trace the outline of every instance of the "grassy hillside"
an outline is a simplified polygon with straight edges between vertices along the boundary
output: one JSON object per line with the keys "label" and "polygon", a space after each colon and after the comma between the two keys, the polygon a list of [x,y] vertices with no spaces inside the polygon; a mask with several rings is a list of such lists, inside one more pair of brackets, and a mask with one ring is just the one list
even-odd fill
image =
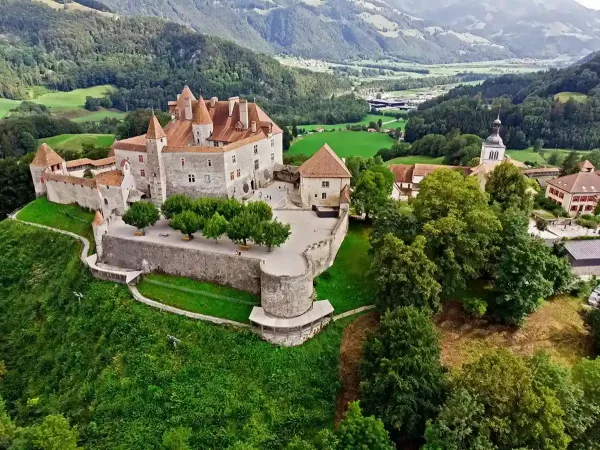
{"label": "grassy hillside", "polygon": [[335,131],[331,132],[314,133],[295,140],[290,149],[288,154],[300,154],[311,155],[315,153],[322,145],[326,143],[341,157],[354,156],[371,157],[375,155],[380,148],[391,148],[395,141],[384,133],[353,132],[351,131]]}
{"label": "grassy hillside", "polygon": [[[367,114],[361,121],[357,122],[350,123],[347,125],[359,125],[368,126],[371,121],[377,123],[380,118],[383,123],[383,128],[390,128],[394,129],[399,127],[404,128],[405,124],[405,120],[396,121],[396,119],[390,116],[384,116],[371,114]],[[302,125],[298,125],[298,128],[304,129],[308,131],[313,131],[318,128],[322,128],[325,130],[334,130],[345,129],[347,124],[343,124],[327,125],[322,124]]]}
{"label": "grassy hillside", "polygon": [[565,104],[568,100],[572,99],[579,102],[584,102],[588,100],[588,95],[576,92],[562,92],[554,95],[554,99],[559,101]]}
{"label": "grassy hillside", "polygon": [[64,134],[62,135],[55,136],[48,138],[40,139],[38,143],[46,143],[53,149],[58,149],[81,150],[84,144],[92,144],[98,147],[107,148],[111,146],[115,139],[114,135],[104,134]]}
{"label": "grassy hillside", "polygon": [[[117,449],[140,450],[159,448],[164,432],[180,426],[192,429],[191,448],[226,449],[239,441],[261,449],[284,449],[294,435],[313,436],[319,428],[332,426],[336,394],[339,388],[338,361],[342,332],[340,323],[330,326],[313,340],[298,348],[278,348],[262,341],[252,334],[212,325],[157,311],[134,301],[124,286],[93,280],[77,259],[78,246],[74,239],[6,220],[0,224],[0,354],[8,371],[0,384],[0,394],[5,398],[9,412],[23,426],[48,413],[62,412],[80,431],[80,445],[88,449]],[[175,349],[167,338],[168,334],[182,341]],[[73,292],[82,293],[80,300]]]}
{"label": "grassy hillside", "polygon": [[443,164],[444,157],[440,157],[436,158],[427,156],[417,155],[413,155],[415,156],[411,156],[401,157],[395,158],[386,162],[386,165],[399,164],[404,164],[408,165],[417,164]]}

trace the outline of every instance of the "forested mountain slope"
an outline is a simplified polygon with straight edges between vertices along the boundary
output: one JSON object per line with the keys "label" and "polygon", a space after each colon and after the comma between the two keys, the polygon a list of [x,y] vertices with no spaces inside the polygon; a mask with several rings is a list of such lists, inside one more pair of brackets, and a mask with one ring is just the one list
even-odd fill
{"label": "forested mountain slope", "polygon": [[[503,122],[502,137],[509,148],[521,149],[533,144],[536,139],[542,139],[546,147],[557,148],[591,149],[600,147],[600,54],[595,54],[581,63],[562,70],[554,70],[527,75],[508,75],[485,81],[481,86],[462,86],[454,89],[446,95],[422,104],[417,112],[413,114],[407,124],[406,139],[411,142],[427,134],[445,134],[455,129],[482,137],[489,135],[491,123],[499,112]],[[566,93],[560,97],[555,94]]]}
{"label": "forested mountain slope", "polygon": [[312,95],[323,95],[341,86],[341,82],[330,75],[296,70],[281,66],[274,58],[247,50],[235,44],[194,32],[186,27],[152,18],[106,18],[97,14],[56,11],[42,5],[25,0],[4,0],[0,5],[0,97],[24,98],[30,86],[45,86],[52,89],[64,90],[106,84],[116,85],[120,90],[113,97],[113,106],[124,110],[138,107],[166,109],[168,100],[174,99],[186,83],[196,92],[201,90],[211,96],[226,97],[238,94],[291,103],[296,99]]}

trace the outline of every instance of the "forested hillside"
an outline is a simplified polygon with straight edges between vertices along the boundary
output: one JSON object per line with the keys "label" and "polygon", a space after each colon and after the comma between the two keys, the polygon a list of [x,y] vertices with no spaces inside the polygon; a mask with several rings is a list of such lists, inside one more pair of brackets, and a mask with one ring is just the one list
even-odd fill
{"label": "forested hillside", "polygon": [[271,57],[256,53],[229,42],[199,34],[183,26],[152,18],[106,18],[96,14],[56,11],[26,0],[8,0],[0,2],[0,34],[3,38],[0,42],[0,97],[23,99],[27,97],[27,90],[33,86],[44,86],[51,89],[64,90],[107,84],[115,85],[120,89],[112,95],[112,107],[124,110],[140,107],[166,110],[168,101],[174,99],[186,83],[196,92],[201,91],[210,96],[226,97],[234,95],[254,96],[263,103],[273,100],[291,104],[296,100],[309,96],[326,94],[341,86],[341,81],[330,75],[292,69],[282,66]]}
{"label": "forested hillside", "polygon": [[445,134],[457,128],[463,133],[476,134],[483,138],[489,135],[491,123],[499,113],[503,122],[502,137],[509,148],[522,149],[534,144],[537,139],[542,139],[546,148],[592,149],[600,146],[600,55],[594,55],[581,64],[577,64],[565,69],[526,75],[505,75],[496,79],[491,79],[478,86],[462,86],[454,89],[446,95],[422,104],[417,112],[411,116],[406,129],[406,139],[412,142],[428,134]]}

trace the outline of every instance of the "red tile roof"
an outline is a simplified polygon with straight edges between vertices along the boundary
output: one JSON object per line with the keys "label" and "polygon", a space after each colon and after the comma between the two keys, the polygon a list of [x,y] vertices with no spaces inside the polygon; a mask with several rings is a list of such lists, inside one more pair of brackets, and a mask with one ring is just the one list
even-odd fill
{"label": "red tile roof", "polygon": [[593,164],[590,161],[586,160],[579,163],[578,167],[583,170],[589,170],[593,171],[595,168]]}
{"label": "red tile roof", "polygon": [[389,170],[394,174],[394,181],[397,183],[412,183],[413,172],[415,167],[414,165],[393,164],[389,166]]}
{"label": "red tile roof", "polygon": [[200,97],[194,109],[193,118],[193,123],[202,125],[203,124],[208,124],[212,123],[211,117],[205,102],[202,97]]}
{"label": "red tile roof", "polygon": [[343,162],[333,151],[328,144],[324,144],[316,153],[299,167],[299,172],[302,177],[309,178],[351,178],[351,174],[348,170]]}
{"label": "red tile roof", "polygon": [[146,139],[160,139],[166,137],[166,134],[155,115],[153,113],[150,121],[146,136],[145,135]]}
{"label": "red tile roof", "polygon": [[95,216],[93,223],[93,224],[97,226],[102,225],[105,223],[104,219],[100,211],[96,211]]}
{"label": "red tile roof", "polygon": [[558,188],[568,193],[600,193],[600,176],[593,172],[578,172],[578,173],[565,176],[547,181],[547,184]]}
{"label": "red tile roof", "polygon": [[471,173],[471,167],[457,166],[442,165],[424,164],[415,164],[413,174],[413,176],[419,177],[423,177],[428,175],[439,169],[456,169],[464,172],[465,176]]}
{"label": "red tile roof", "polygon": [[340,203],[345,203],[349,204],[351,196],[350,189],[348,184],[346,184],[342,189],[340,193]]}
{"label": "red tile roof", "polygon": [[91,165],[96,167],[106,165],[110,165],[115,163],[115,157],[114,156],[110,157],[97,160],[93,160],[86,158],[79,159],[68,161],[66,163],[66,167],[69,168],[79,167],[87,165]]}
{"label": "red tile roof", "polygon": [[85,178],[51,173],[51,172],[44,173],[44,177],[46,181],[51,181],[69,183],[75,185],[79,185],[88,187],[92,188],[96,188],[97,184],[95,179]]}
{"label": "red tile roof", "polygon": [[45,143],[43,143],[39,148],[36,153],[31,165],[39,167],[49,167],[53,165],[60,164],[64,161],[60,156]]}
{"label": "red tile roof", "polygon": [[112,170],[110,171],[104,172],[97,174],[95,179],[97,184],[109,186],[121,186],[124,177],[120,170]]}

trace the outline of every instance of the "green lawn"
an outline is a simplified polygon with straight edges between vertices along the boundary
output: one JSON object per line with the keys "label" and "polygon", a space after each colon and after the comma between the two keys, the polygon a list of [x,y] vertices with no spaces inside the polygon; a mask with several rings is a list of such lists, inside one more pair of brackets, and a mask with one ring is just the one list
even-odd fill
{"label": "green lawn", "polygon": [[95,122],[100,121],[105,118],[112,118],[123,119],[127,113],[118,111],[104,110],[92,112],[87,112],[85,109],[86,114],[81,115],[70,120],[77,123],[86,122]]}
{"label": "green lawn", "polygon": [[[522,162],[530,161],[531,162],[536,162],[543,165],[549,165],[546,159],[554,152],[558,151],[558,152],[566,154],[571,152],[575,150],[563,149],[544,149],[544,156],[534,152],[532,147],[524,150],[507,150],[506,152],[508,156],[515,160]],[[582,155],[586,154],[589,152],[583,151],[575,151]]]}
{"label": "green lawn", "polygon": [[49,202],[46,197],[40,197],[27,205],[19,213],[17,217],[20,220],[39,224],[71,232],[87,238],[90,243],[90,254],[95,253],[95,241],[93,236],[92,223],[95,213],[84,209],[76,205],[65,205]]}
{"label": "green lawn", "polygon": [[569,100],[572,99],[579,102],[584,102],[588,100],[588,95],[576,92],[560,92],[562,93],[555,94],[554,97],[555,100],[559,100],[561,103],[565,103]]}
{"label": "green lawn", "polygon": [[373,286],[368,275],[371,258],[368,252],[370,245],[368,239],[370,228],[361,223],[351,222],[349,231],[339,251],[333,266],[317,278],[316,291],[318,300],[329,300],[335,309],[335,315],[358,308],[362,306],[374,304]]}
{"label": "green lawn", "polygon": [[84,144],[94,144],[96,147],[107,148],[111,146],[115,139],[114,135],[106,134],[64,134],[62,135],[55,136],[48,138],[40,139],[38,143],[47,143],[52,149],[81,150],[83,145]]}
{"label": "green lawn", "polygon": [[249,317],[253,307],[260,304],[259,298],[255,295],[239,290],[210,283],[197,281],[188,278],[157,274],[146,275],[138,287],[140,292],[151,299],[185,310],[245,323],[249,323]]}
{"label": "green lawn", "polygon": [[415,155],[413,156],[407,156],[403,157],[395,158],[386,162],[386,165],[399,164],[405,164],[409,165],[416,164],[435,164],[442,165],[445,157],[440,157],[436,158],[427,156]]}
{"label": "green lawn", "polygon": [[343,157],[354,156],[371,157],[375,155],[380,148],[391,148],[395,141],[386,134],[382,133],[355,132],[349,131],[336,131],[330,132],[314,133],[295,140],[287,154],[300,154],[311,155],[318,151],[326,142],[335,151],[338,156]]}
{"label": "green lawn", "polygon": [[[84,104],[87,96],[98,97],[102,97],[107,90],[113,89],[112,85],[102,85],[89,88],[75,90],[66,92],[60,91],[55,91],[46,93],[31,99],[32,102],[44,105],[51,109],[51,112],[59,114],[75,110],[83,110]],[[0,99],[0,119],[8,114],[9,110],[14,108],[19,105],[21,101]]]}
{"label": "green lawn", "polygon": [[[400,127],[404,130],[406,123],[404,120],[397,121],[393,116],[368,114],[360,122],[347,123],[350,125],[359,125],[368,126],[371,121],[377,123],[380,118],[384,124],[383,129],[390,128],[395,129]],[[322,124],[298,125],[298,128],[304,129],[308,131],[313,131],[318,128],[322,128],[325,130],[334,130],[345,129],[347,124],[343,123],[341,124],[328,125]],[[389,125],[384,123],[392,121]]]}

